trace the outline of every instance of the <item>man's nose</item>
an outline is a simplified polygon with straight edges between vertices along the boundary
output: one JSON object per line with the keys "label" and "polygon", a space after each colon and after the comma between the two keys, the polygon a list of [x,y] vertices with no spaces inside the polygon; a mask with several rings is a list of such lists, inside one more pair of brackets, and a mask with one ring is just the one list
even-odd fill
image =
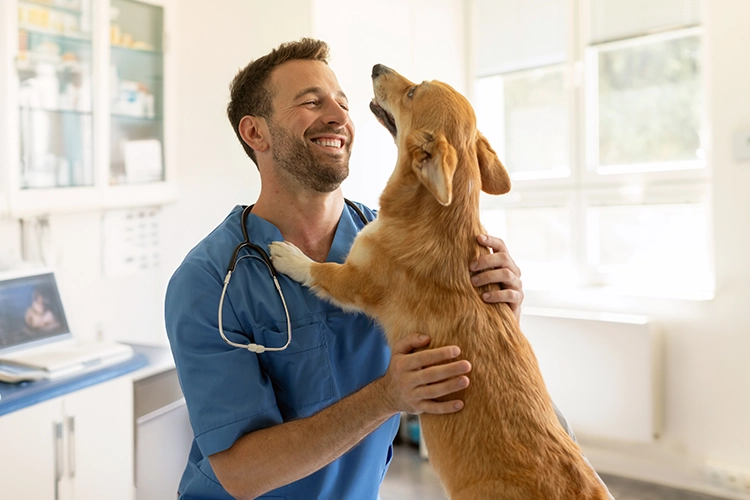
{"label": "man's nose", "polygon": [[322,118],[325,123],[330,124],[346,125],[350,119],[348,111],[341,106],[335,99],[328,99],[324,107],[324,114]]}

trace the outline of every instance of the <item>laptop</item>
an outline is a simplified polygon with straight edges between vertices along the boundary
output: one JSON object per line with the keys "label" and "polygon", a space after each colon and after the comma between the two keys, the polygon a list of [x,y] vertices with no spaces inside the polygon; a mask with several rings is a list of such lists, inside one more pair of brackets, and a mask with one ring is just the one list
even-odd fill
{"label": "laptop", "polygon": [[101,341],[80,342],[74,339],[67,322],[54,274],[51,270],[41,269],[29,272],[0,274],[0,382],[17,382],[27,380],[52,379],[93,370],[125,361],[133,355],[133,348],[121,343]]}

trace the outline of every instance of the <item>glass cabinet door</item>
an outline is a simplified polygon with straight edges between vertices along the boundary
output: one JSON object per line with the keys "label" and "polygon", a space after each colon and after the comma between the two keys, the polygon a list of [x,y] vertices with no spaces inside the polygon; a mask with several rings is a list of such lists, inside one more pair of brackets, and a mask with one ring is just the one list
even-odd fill
{"label": "glass cabinet door", "polygon": [[163,7],[130,0],[112,0],[110,6],[111,23],[110,28],[111,55],[110,84],[111,141],[110,146],[110,184],[135,184],[161,181],[165,180],[163,144],[164,131],[163,120],[163,80],[164,68],[163,45],[164,17]]}
{"label": "glass cabinet door", "polygon": [[20,152],[20,185],[22,189],[94,185],[92,100],[93,96],[92,69],[92,13],[90,0],[18,0],[18,51],[16,66],[19,82]]}

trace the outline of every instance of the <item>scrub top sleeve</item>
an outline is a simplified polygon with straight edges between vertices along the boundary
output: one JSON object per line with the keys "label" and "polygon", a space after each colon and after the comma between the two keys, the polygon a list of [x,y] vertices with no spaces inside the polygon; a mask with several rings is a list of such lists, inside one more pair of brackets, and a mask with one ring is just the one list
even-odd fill
{"label": "scrub top sleeve", "polygon": [[[271,382],[261,370],[256,354],[227,344],[221,337],[218,328],[218,306],[223,284],[220,278],[201,267],[186,262],[181,265],[171,279],[167,289],[165,304],[166,327],[178,375],[186,401],[196,441],[205,457],[230,448],[238,438],[252,431],[272,426],[282,422]],[[223,329],[228,338],[234,342],[247,343],[229,300],[225,297],[223,312]]]}

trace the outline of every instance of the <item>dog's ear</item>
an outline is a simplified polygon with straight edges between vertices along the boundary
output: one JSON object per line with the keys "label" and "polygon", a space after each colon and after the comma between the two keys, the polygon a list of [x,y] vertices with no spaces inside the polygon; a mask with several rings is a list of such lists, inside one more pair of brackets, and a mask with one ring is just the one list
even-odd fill
{"label": "dog's ear", "polygon": [[480,170],[482,185],[481,187],[484,192],[495,195],[504,194],[510,191],[511,183],[509,175],[507,171],[485,137],[477,130],[477,156]]}
{"label": "dog's ear", "polygon": [[420,130],[415,130],[407,137],[407,146],[411,161],[412,168],[421,182],[435,197],[439,203],[446,206],[450,204],[452,199],[452,182],[457,164],[457,155],[455,149],[449,144],[444,135],[436,135]]}

